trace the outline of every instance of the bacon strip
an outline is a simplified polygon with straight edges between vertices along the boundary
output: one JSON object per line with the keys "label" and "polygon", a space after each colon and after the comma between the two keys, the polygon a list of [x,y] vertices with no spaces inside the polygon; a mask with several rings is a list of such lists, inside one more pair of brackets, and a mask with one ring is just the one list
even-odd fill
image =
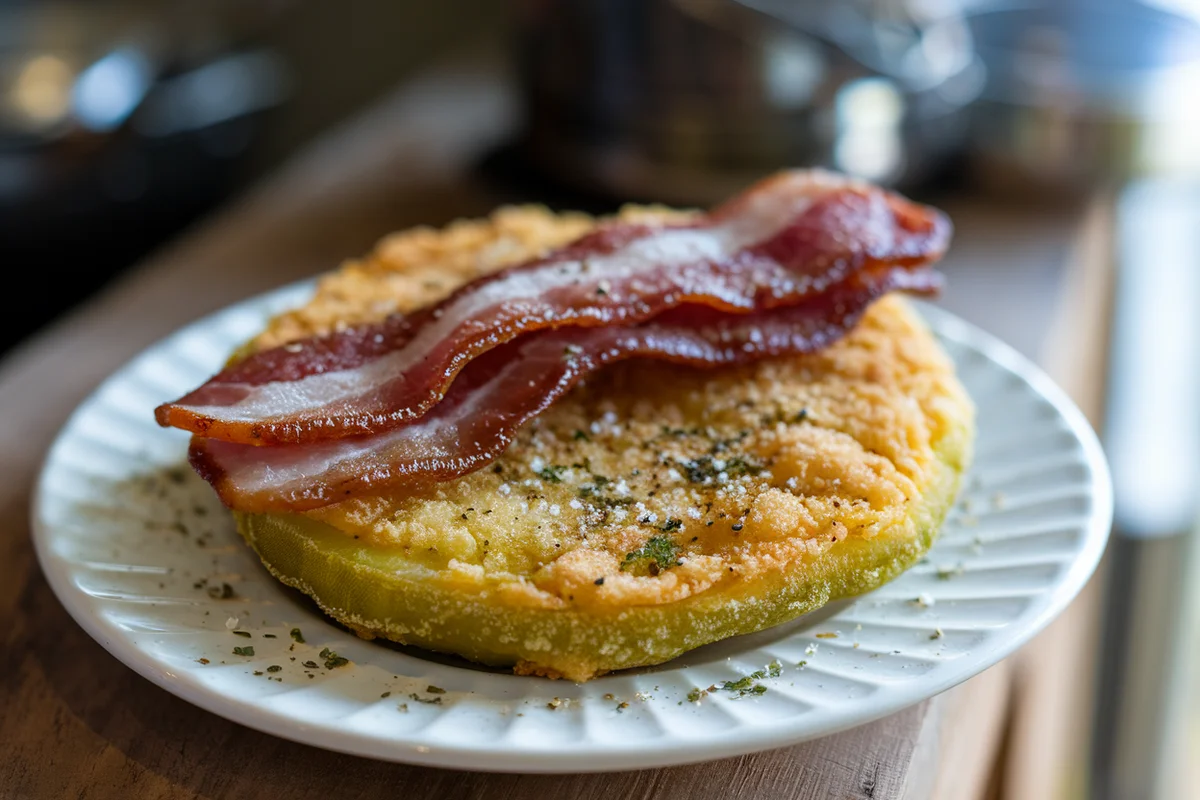
{"label": "bacon strip", "polygon": [[778,174],[690,224],[677,226],[614,225],[603,228],[546,257],[468,284],[439,305],[412,315],[266,351],[230,367],[196,390],[156,410],[157,421],[213,439],[250,445],[313,443],[380,432],[422,417],[442,399],[461,369],[485,352],[538,330],[570,327],[631,326],[681,306],[696,305],[742,315],[801,304],[863,270],[883,265],[917,269],[939,258],[949,241],[950,224],[939,212],[875,188],[824,172],[800,171]]}
{"label": "bacon strip", "polygon": [[194,437],[189,458],[196,471],[213,485],[225,505],[247,512],[302,511],[391,487],[415,487],[464,475],[490,463],[506,449],[520,426],[555,402],[585,377],[608,363],[641,356],[704,368],[740,364],[775,355],[809,352],[830,345],[853,326],[872,300],[892,288],[927,293],[937,290],[940,278],[930,270],[880,269],[857,276],[823,295],[796,306],[738,315],[694,307],[680,308],[635,327],[569,328],[537,333],[506,344],[469,363],[441,401],[419,420],[376,434],[301,445],[254,446]]}

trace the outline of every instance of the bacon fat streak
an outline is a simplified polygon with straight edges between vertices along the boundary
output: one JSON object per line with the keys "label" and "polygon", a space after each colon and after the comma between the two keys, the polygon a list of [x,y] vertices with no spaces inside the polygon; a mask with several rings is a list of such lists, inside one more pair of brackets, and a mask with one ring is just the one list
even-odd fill
{"label": "bacon fat streak", "polygon": [[[548,256],[470,283],[438,305],[410,315],[264,351],[226,369],[198,389],[155,412],[161,424],[185,429],[211,440],[197,443],[194,457],[201,469],[257,458],[272,462],[282,456],[246,452],[245,446],[317,446],[335,450],[337,440],[359,441],[397,429],[396,441],[417,448],[415,420],[434,427],[446,419],[445,404],[462,395],[455,377],[491,350],[502,349],[487,361],[531,357],[526,349],[506,346],[546,330],[563,330],[564,340],[593,352],[592,341],[621,342],[625,353],[694,363],[727,363],[705,351],[704,357],[681,356],[650,326],[632,334],[630,328],[678,309],[708,309],[731,318],[720,324],[735,327],[772,324],[789,317],[767,313],[802,306],[806,319],[826,314],[823,330],[853,316],[836,313],[829,298],[834,288],[880,267],[909,275],[913,285],[928,284],[927,265],[941,256],[949,241],[950,225],[941,213],[877,188],[824,172],[796,171],[772,177],[688,225],[672,226],[609,224]],[[418,460],[414,449],[414,470],[453,476],[457,458],[431,451]],[[464,397],[483,421],[498,414]],[[670,342],[704,337],[677,327]],[[635,346],[629,336],[650,338]],[[809,346],[771,352],[801,352]],[[889,278],[903,289],[905,278]]]}

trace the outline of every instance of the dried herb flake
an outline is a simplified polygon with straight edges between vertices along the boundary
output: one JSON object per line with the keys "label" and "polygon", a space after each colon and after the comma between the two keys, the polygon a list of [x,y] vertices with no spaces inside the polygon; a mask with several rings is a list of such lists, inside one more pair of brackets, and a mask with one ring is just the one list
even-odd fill
{"label": "dried herb flake", "polygon": [[348,664],[349,660],[339,655],[327,647],[319,653],[319,657],[324,659],[324,665],[326,669],[333,669]]}
{"label": "dried herb flake", "polygon": [[415,693],[410,693],[409,698],[417,702],[432,705],[442,705],[443,701],[443,698],[439,696],[431,698],[424,698]]}
{"label": "dried herb flake", "polygon": [[563,474],[569,468],[563,465],[555,465],[551,464],[540,470],[534,472],[543,480],[549,483],[561,483]]}
{"label": "dried herb flake", "polygon": [[644,546],[627,554],[620,566],[621,571],[629,572],[639,575],[656,575],[661,571],[680,564],[678,557],[679,547],[670,536],[655,535],[650,537]]}

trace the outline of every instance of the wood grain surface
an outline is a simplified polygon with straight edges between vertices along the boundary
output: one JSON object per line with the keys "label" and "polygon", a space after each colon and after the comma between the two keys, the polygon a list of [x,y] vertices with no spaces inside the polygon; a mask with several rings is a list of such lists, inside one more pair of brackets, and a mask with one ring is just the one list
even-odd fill
{"label": "wood grain surface", "polygon": [[[0,661],[8,671],[0,689],[0,798],[382,797],[427,798],[705,798],[974,798],[995,790],[996,757],[1009,717],[1010,663],[1002,664],[949,693],[867,726],[791,748],[687,767],[605,775],[540,776],[463,773],[377,762],[311,748],[252,731],[194,707],[148,682],[119,663],[69,619],[38,571],[29,539],[28,499],[44,452],[68,414],[99,381],[141,349],[187,321],[245,297],[332,267],[347,255],[362,253],[388,230],[484,213],[508,197],[470,171],[480,156],[513,129],[513,103],[491,66],[442,68],[405,87],[372,112],[317,145],[272,179],[153,258],[69,318],[11,354],[0,366],[0,448],[5,455],[5,479],[0,487],[0,614],[4,643]],[[1027,272],[1025,290],[1051,298],[1045,314],[1053,313],[1060,286],[1055,263],[1071,234],[1070,218],[1041,219],[1041,260],[1051,266]],[[988,276],[969,251],[952,259],[952,311],[988,295]],[[985,210],[966,208],[962,219],[986,232],[992,219]]]}

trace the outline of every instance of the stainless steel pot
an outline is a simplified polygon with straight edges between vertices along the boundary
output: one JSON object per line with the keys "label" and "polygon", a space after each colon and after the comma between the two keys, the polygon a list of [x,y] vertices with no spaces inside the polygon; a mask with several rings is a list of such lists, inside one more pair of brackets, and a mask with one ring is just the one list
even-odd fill
{"label": "stainless steel pot", "polygon": [[1130,0],[1058,0],[1054,2],[1002,2],[982,9],[968,18],[977,51],[987,70],[987,83],[971,113],[971,160],[982,185],[1034,197],[1054,197],[1154,175],[1200,174],[1200,33],[1200,23],[1183,15]]}
{"label": "stainless steel pot", "polygon": [[722,197],[768,171],[787,165],[824,165],[887,184],[910,184],[931,174],[962,144],[967,129],[964,110],[982,86],[982,76],[963,17],[953,11],[932,15],[918,11],[929,3],[735,0],[564,0],[524,3],[518,21],[520,72],[527,127],[523,146],[530,161],[564,182],[624,197],[707,203]]}

